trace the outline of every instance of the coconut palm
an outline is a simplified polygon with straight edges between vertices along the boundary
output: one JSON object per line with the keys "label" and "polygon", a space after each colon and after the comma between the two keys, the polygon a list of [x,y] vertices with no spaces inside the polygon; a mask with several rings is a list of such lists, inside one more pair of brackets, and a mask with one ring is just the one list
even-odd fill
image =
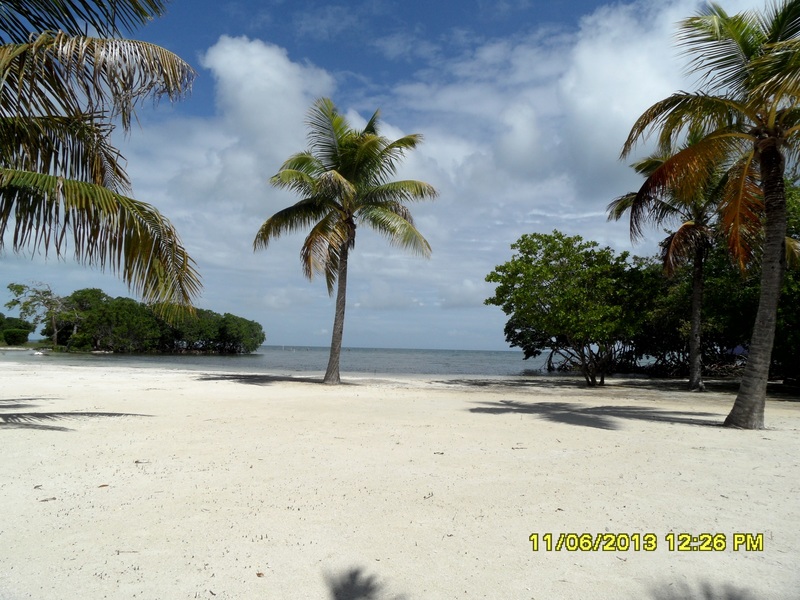
{"label": "coconut palm", "polygon": [[391,181],[400,159],[422,141],[421,135],[413,134],[391,141],[379,134],[379,111],[375,112],[362,130],[355,130],[329,99],[323,97],[314,103],[308,114],[308,149],[289,158],[269,181],[275,187],[289,189],[302,197],[297,203],[276,213],[264,222],[254,239],[254,249],[265,249],[272,239],[286,233],[311,228],[301,249],[301,261],[304,274],[310,279],[316,274],[324,274],[331,296],[336,286],[336,306],[329,361],[324,378],[325,383],[335,384],[340,382],[339,362],[343,337],[349,252],[354,248],[357,225],[367,225],[386,237],[392,245],[400,246],[426,257],[430,254],[430,245],[415,227],[407,202],[436,197],[436,191],[430,184],[414,180]]}
{"label": "coconut palm", "polygon": [[165,310],[174,305],[189,306],[201,287],[199,277],[172,224],[153,207],[130,197],[131,187],[120,152],[111,144],[110,137],[116,118],[127,132],[138,105],[145,99],[178,98],[188,92],[195,74],[189,65],[170,52],[151,44],[119,38],[89,37],[80,33],[92,27],[101,35],[118,35],[121,28],[138,25],[163,12],[163,0],[112,0],[44,2],[18,0],[4,3],[0,25],[0,164],[0,250],[9,231],[13,251],[32,250],[64,257],[69,247],[77,260],[117,272],[134,292]]}
{"label": "coconut palm", "polygon": [[[734,405],[725,422],[729,426],[757,429],[764,427],[764,407],[779,296],[785,263],[786,201],[784,183],[785,164],[797,157],[800,113],[796,106],[800,90],[800,61],[796,57],[800,42],[800,0],[785,0],[769,4],[763,12],[749,11],[730,16],[718,5],[710,5],[697,15],[682,22],[680,28],[681,43],[692,58],[689,69],[700,74],[704,90],[691,93],[679,92],[651,106],[636,121],[623,147],[622,156],[627,156],[638,141],[653,131],[659,131],[661,145],[672,144],[694,128],[702,130],[703,138],[684,152],[664,181],[665,189],[675,185],[702,186],[702,179],[712,166],[725,165],[729,170],[721,206],[721,226],[741,261],[745,261],[756,240],[761,239],[761,291],[746,367]],[[763,200],[748,192],[755,181],[759,185]],[[751,228],[763,216],[763,230]]]}
{"label": "coconut palm", "polygon": [[[666,223],[678,223],[677,229],[660,242],[661,257],[666,275],[671,276],[680,265],[688,264],[692,270],[689,351],[689,389],[703,392],[701,339],[703,291],[704,285],[704,265],[707,254],[714,242],[714,230],[719,199],[720,176],[717,170],[708,171],[705,183],[700,187],[669,186],[670,178],[662,182],[665,173],[669,171],[673,161],[681,162],[680,151],[665,148],[632,165],[635,170],[647,178],[638,192],[630,193],[616,199],[607,206],[609,220],[618,220],[628,213],[630,220],[630,234],[633,241],[640,239],[647,223],[660,226]],[[691,135],[687,147],[699,139]]]}

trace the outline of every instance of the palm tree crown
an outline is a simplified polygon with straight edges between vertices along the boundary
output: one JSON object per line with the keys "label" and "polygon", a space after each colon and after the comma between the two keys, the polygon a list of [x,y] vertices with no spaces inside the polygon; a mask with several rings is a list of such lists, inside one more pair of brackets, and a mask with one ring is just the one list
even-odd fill
{"label": "palm tree crown", "polygon": [[301,260],[304,274],[310,279],[316,274],[324,274],[330,295],[338,282],[337,305],[329,364],[325,379],[330,383],[339,383],[339,356],[343,326],[348,254],[355,244],[357,226],[366,225],[384,235],[390,243],[426,257],[430,255],[430,246],[414,225],[408,202],[435,197],[436,191],[429,184],[414,180],[391,181],[401,158],[421,142],[422,136],[413,134],[391,141],[379,134],[379,111],[375,112],[362,130],[353,129],[328,98],[321,98],[314,103],[307,118],[309,149],[289,158],[269,181],[273,186],[290,190],[302,197],[297,203],[276,213],[264,222],[255,238],[254,249],[265,249],[272,239],[286,233],[310,229],[301,250]]}
{"label": "palm tree crown", "polygon": [[[671,276],[681,264],[690,264],[692,271],[692,283],[689,348],[689,387],[693,390],[703,391],[701,342],[703,289],[704,285],[704,265],[707,253],[714,242],[721,175],[718,171],[709,172],[703,185],[697,189],[684,186],[668,187],[671,178],[667,177],[665,185],[663,172],[670,170],[682,149],[661,148],[659,151],[633,165],[635,170],[647,178],[639,191],[620,196],[608,205],[609,220],[618,220],[629,212],[631,240],[642,237],[644,224],[662,225],[666,223],[677,223],[678,228],[660,242],[661,256],[665,272]],[[696,132],[688,136],[687,147],[700,139]]]}

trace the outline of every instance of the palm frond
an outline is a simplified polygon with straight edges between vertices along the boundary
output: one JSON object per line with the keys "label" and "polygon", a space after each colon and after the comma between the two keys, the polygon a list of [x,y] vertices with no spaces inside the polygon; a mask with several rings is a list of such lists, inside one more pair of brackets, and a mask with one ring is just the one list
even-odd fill
{"label": "palm frond", "polygon": [[787,267],[794,269],[800,268],[800,241],[788,236],[787,235],[785,244],[786,250],[786,261]]}
{"label": "palm frond", "polygon": [[310,153],[316,157],[327,171],[334,169],[341,165],[340,146],[341,142],[352,133],[344,116],[340,114],[331,100],[327,98],[319,98],[313,105],[308,114],[306,122],[309,128],[308,136]]}
{"label": "palm frond", "polygon": [[117,193],[125,194],[131,191],[130,182],[122,164],[123,158],[117,149],[109,144],[109,135],[112,127],[94,115],[76,115],[71,117],[58,116],[19,118],[0,117],[0,165],[7,168],[44,173],[101,185]]}
{"label": "palm frond", "polygon": [[729,250],[736,263],[743,269],[750,263],[761,233],[763,210],[763,196],[759,183],[758,169],[753,151],[745,156],[728,170],[723,186],[720,208],[720,226],[724,236],[728,241]]}
{"label": "palm frond", "polygon": [[317,197],[311,197],[302,200],[274,214],[262,224],[256,235],[253,245],[254,250],[266,249],[272,240],[285,234],[302,231],[312,226],[319,220],[324,218],[331,212],[331,208],[324,200]]}
{"label": "palm frond", "polygon": [[165,0],[60,0],[56,2],[51,0],[5,0],[0,6],[0,43],[25,40],[31,31],[61,30],[70,35],[85,35],[87,27],[95,29],[100,36],[117,36],[125,29],[133,29],[143,25],[155,17],[161,16],[165,11]]}
{"label": "palm frond", "polygon": [[700,74],[701,83],[712,89],[721,90],[728,89],[739,90],[743,88],[747,75],[749,61],[759,53],[764,41],[765,35],[759,25],[758,21],[744,13],[729,16],[718,4],[710,3],[696,16],[681,21],[678,34],[679,46],[683,46],[685,54],[693,56],[688,65],[688,72]]}
{"label": "palm frond", "polygon": [[336,170],[329,170],[319,176],[315,183],[315,192],[318,197],[325,198],[331,205],[351,214],[356,210],[354,202],[357,193],[357,189],[353,182],[347,179],[343,174]]}
{"label": "palm frond", "polygon": [[635,122],[624,144],[620,157],[624,159],[629,155],[636,143],[647,138],[654,131],[659,131],[659,146],[664,147],[678,147],[682,136],[692,131],[724,131],[727,135],[747,138],[750,123],[758,122],[759,116],[756,107],[736,99],[699,93],[677,92],[669,97],[652,105]]}
{"label": "palm frond", "polygon": [[630,192],[614,199],[607,205],[606,210],[608,214],[607,221],[618,221],[629,211],[633,202],[636,198],[637,194],[636,192]]}
{"label": "palm frond", "polygon": [[346,224],[334,213],[329,213],[314,225],[305,240],[301,250],[301,260],[304,275],[310,280],[317,274],[321,274],[325,276],[328,293],[332,296],[337,279],[342,249],[348,244],[348,234]]}
{"label": "palm frond", "polygon": [[409,202],[420,201],[428,199],[433,199],[437,196],[437,192],[433,186],[425,182],[414,180],[402,180],[385,183],[368,189],[361,197],[361,205],[370,205],[388,202]]}
{"label": "palm frond", "polygon": [[372,135],[379,136],[380,132],[380,125],[379,121],[380,115],[380,108],[374,112],[372,116],[366,124],[362,131],[362,135],[368,134]]}
{"label": "palm frond", "polygon": [[396,175],[398,163],[404,158],[406,151],[415,149],[423,140],[422,134],[409,134],[391,142],[385,145],[380,154],[377,161],[379,168],[379,180],[385,182],[387,178]]}
{"label": "palm frond", "polygon": [[406,206],[398,205],[393,207],[385,205],[372,205],[362,209],[359,214],[359,219],[370,224],[372,228],[384,236],[391,245],[409,250],[419,255],[428,258],[431,254],[431,246],[413,224]]}
{"label": "palm frond", "polygon": [[709,247],[712,234],[708,227],[693,221],[688,221],[681,223],[678,229],[660,243],[661,257],[665,272],[671,276],[679,266],[688,263],[693,257],[698,247],[704,248]]}
{"label": "palm frond", "polygon": [[800,39],[788,39],[769,46],[768,51],[753,60],[750,65],[750,79],[754,95],[779,98],[796,97],[800,94]]}
{"label": "palm frond", "polygon": [[9,222],[13,222],[13,249],[18,252],[26,248],[46,254],[53,250],[60,257],[71,244],[76,260],[119,274],[132,291],[148,302],[160,302],[190,306],[192,299],[199,294],[201,283],[193,261],[183,247],[177,233],[169,221],[150,205],[115,193],[105,187],[46,174],[0,168],[0,244],[4,238]]}
{"label": "palm frond", "polygon": [[111,117],[119,116],[124,129],[128,130],[137,106],[144,98],[177,100],[188,93],[195,76],[194,70],[179,57],[163,48],[144,42],[122,39],[109,39],[86,37],[71,37],[61,32],[55,33],[45,32],[31,42],[0,46],[0,109],[2,116],[27,116],[109,111]]}
{"label": "palm frond", "polygon": [[760,27],[765,33],[765,44],[774,44],[798,38],[800,34],[800,2],[796,0],[768,3],[763,12],[757,12],[754,19],[758,21]]}
{"label": "palm frond", "polygon": [[[284,164],[279,172],[270,178],[270,184],[277,188],[288,189],[299,195],[308,197],[314,195],[316,183],[315,174],[308,173],[303,167],[303,165],[299,165],[291,159]],[[301,168],[291,168],[298,165]]]}

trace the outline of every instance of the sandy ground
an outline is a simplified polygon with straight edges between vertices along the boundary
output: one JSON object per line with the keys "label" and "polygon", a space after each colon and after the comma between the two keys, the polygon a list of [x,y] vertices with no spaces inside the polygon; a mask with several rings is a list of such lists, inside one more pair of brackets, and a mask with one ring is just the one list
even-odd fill
{"label": "sandy ground", "polygon": [[[732,405],[733,391],[717,387],[704,394],[688,393],[678,384],[613,379],[603,390],[588,390],[572,379],[354,379],[337,388],[277,377],[160,370],[61,366],[43,361],[41,365],[0,363],[0,599],[335,599],[408,598],[731,600],[800,599],[800,401],[789,396],[768,401],[765,431],[735,431],[718,427]],[[682,535],[716,534],[717,551],[669,549]]]}

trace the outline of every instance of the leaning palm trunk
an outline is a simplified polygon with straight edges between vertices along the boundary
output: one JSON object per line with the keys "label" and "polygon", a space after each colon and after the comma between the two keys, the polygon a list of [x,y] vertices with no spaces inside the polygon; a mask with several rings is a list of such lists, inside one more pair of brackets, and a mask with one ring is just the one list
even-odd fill
{"label": "leaning palm trunk", "polygon": [[346,301],[347,273],[349,247],[349,243],[343,243],[341,252],[337,280],[337,291],[335,313],[328,366],[324,378],[324,383],[329,384],[340,384],[340,360],[343,337],[343,330],[345,317]]}
{"label": "leaning palm trunk", "polygon": [[704,384],[702,378],[701,328],[702,324],[702,308],[704,288],[704,271],[705,247],[699,243],[695,249],[693,265],[691,318],[691,328],[689,344],[690,348],[689,383],[690,390],[697,391],[704,391]]}
{"label": "leaning palm trunk", "polygon": [[776,325],[777,309],[785,266],[786,204],[784,182],[784,160],[775,138],[767,138],[765,147],[760,148],[760,164],[765,207],[764,239],[760,297],[746,365],[742,378],[739,391],[733,407],[725,422],[729,426],[748,429],[763,429],[766,392]]}

